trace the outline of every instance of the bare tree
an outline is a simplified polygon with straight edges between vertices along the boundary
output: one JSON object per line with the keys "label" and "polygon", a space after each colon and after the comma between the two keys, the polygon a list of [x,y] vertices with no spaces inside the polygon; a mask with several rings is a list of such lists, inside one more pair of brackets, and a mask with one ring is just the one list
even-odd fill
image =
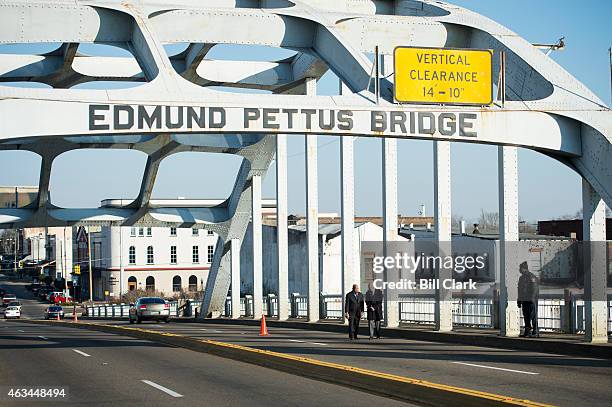
{"label": "bare tree", "polygon": [[481,231],[487,230],[492,231],[497,231],[499,228],[499,212],[488,212],[481,208],[481,214],[478,220],[479,227]]}

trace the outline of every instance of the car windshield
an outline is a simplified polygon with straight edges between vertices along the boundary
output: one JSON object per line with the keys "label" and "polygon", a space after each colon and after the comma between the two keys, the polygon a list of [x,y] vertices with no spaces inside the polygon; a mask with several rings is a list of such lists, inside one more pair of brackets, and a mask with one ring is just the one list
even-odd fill
{"label": "car windshield", "polygon": [[17,306],[22,305],[19,302],[15,301],[11,302],[10,301],[9,306]]}
{"label": "car windshield", "polygon": [[142,298],[138,301],[142,304],[163,304],[166,302],[161,298]]}
{"label": "car windshield", "polygon": [[3,297],[6,299],[15,299],[16,297],[17,296],[13,295],[8,294]]}
{"label": "car windshield", "polygon": [[49,307],[49,310],[52,311],[61,311],[62,309],[62,307],[58,307],[60,306],[56,307]]}
{"label": "car windshield", "polygon": [[18,307],[12,306],[10,306],[6,309],[10,311],[11,310],[18,310]]}

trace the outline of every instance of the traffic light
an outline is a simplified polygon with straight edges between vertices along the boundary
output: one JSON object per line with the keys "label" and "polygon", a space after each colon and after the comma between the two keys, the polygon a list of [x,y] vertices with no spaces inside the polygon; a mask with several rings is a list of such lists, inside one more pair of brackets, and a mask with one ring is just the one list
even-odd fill
{"label": "traffic light", "polygon": [[21,259],[18,263],[18,267],[19,269],[23,269],[24,267],[24,261],[22,260]]}
{"label": "traffic light", "polygon": [[78,264],[73,266],[73,274],[78,275],[82,274],[81,273],[81,271],[80,264],[79,266]]}

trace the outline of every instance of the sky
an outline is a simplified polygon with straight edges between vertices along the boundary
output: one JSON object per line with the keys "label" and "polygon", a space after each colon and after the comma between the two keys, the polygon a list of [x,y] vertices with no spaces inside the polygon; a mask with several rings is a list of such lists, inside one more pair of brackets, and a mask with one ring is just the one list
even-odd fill
{"label": "sky", "polygon": [[[550,54],[553,59],[610,105],[610,74],[608,49],[612,44],[612,0],[590,0],[586,2],[571,0],[521,0],[503,1],[481,0],[456,0],[451,2],[482,14],[506,26],[531,42],[552,43],[565,36],[566,50]],[[52,203],[66,207],[95,207],[104,198],[132,198],[137,195],[146,160],[146,155],[135,151],[81,150],[63,154],[53,164],[50,186]],[[519,214],[522,219],[532,222],[576,213],[581,205],[581,179],[573,170],[554,160],[531,150],[519,149]],[[228,196],[241,160],[235,156],[197,153],[180,153],[162,161],[152,198],[219,198]],[[497,212],[497,147],[453,142],[452,147],[452,214],[469,220],[478,218],[481,211]],[[433,216],[433,145],[431,141],[417,140],[398,140],[398,213],[407,216],[417,214],[422,203],[426,206],[425,214]],[[357,216],[382,216],[381,140],[368,138],[355,138],[355,207]],[[339,137],[319,136],[319,208],[321,212],[340,212],[340,178]],[[36,155],[26,152],[0,152],[0,185],[37,185],[40,160]],[[289,208],[291,213],[303,214],[305,210],[304,136],[289,136],[288,148]],[[216,46],[207,57],[213,59],[234,59],[238,57],[257,60],[289,55],[291,51],[270,49],[264,47]],[[318,82],[317,93],[324,95],[335,95],[338,91],[338,79],[330,71]],[[275,196],[274,161],[263,182],[263,196],[271,198]],[[110,55],[120,55],[113,47],[83,47],[78,50]],[[30,53],[33,49],[20,46],[3,46],[0,52]],[[113,87],[117,84],[83,84],[79,88]]]}

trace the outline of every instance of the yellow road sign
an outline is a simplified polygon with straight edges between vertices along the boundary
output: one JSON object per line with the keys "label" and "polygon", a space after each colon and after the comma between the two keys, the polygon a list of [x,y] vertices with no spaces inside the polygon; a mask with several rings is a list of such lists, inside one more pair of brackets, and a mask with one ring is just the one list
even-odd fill
{"label": "yellow road sign", "polygon": [[394,52],[395,92],[396,102],[472,105],[488,105],[492,103],[493,90],[492,73],[492,62],[493,50],[446,49],[436,48],[397,47]]}

